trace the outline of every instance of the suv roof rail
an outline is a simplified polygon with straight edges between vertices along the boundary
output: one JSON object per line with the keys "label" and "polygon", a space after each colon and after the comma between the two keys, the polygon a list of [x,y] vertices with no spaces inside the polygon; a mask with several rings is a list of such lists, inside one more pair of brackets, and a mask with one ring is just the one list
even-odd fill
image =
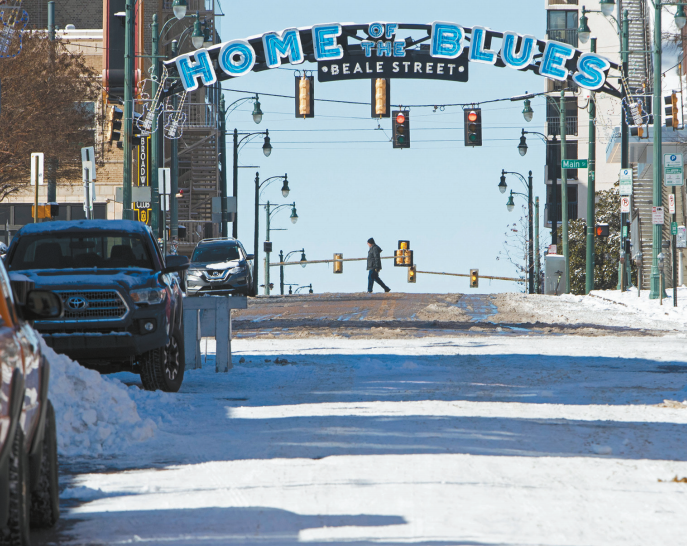
{"label": "suv roof rail", "polygon": [[237,242],[238,240],[232,237],[219,237],[217,238],[209,238],[203,239],[198,242],[198,244],[206,242],[225,241],[232,241]]}

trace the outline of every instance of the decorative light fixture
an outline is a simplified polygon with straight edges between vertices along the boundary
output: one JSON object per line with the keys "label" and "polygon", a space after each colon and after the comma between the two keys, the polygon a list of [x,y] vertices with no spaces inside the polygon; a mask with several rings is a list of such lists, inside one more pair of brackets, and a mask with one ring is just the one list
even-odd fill
{"label": "decorative light fixture", "polygon": [[498,186],[499,189],[502,194],[506,192],[507,188],[507,186],[505,174],[505,170],[502,170],[502,174],[500,178],[500,182]]}
{"label": "decorative light fixture", "polygon": [[212,33],[207,23],[207,21],[204,21],[204,38],[203,47],[206,48],[210,47],[213,43],[212,37]]}
{"label": "decorative light fixture", "polygon": [[513,195],[512,190],[506,205],[509,212],[512,212],[515,206],[513,198]]}
{"label": "decorative light fixture", "polygon": [[524,118],[526,122],[531,122],[533,118],[534,111],[531,107],[531,103],[529,99],[525,99],[524,104],[524,108],[522,112]]}
{"label": "decorative light fixture", "polygon": [[[301,263],[305,263],[306,260],[307,262],[306,256],[304,250],[302,253],[301,260],[300,258]],[[306,264],[301,264],[302,268],[304,268],[308,265]]]}
{"label": "decorative light fixture", "polygon": [[187,4],[186,0],[173,0],[172,7],[175,17],[179,20],[183,19],[186,15],[187,8]]}
{"label": "decorative light fixture", "polygon": [[266,157],[270,156],[272,152],[272,147],[271,145],[269,136],[268,131],[266,131],[266,135],[264,141],[263,148],[263,152]]}
{"label": "decorative light fixture", "polygon": [[290,216],[290,219],[293,224],[296,224],[298,220],[298,216],[297,214],[295,204],[292,208],[292,212]]}
{"label": "decorative light fixture", "polygon": [[591,31],[588,25],[588,18],[586,15],[586,11],[584,5],[582,9],[582,14],[580,18],[580,25],[578,31],[578,38],[581,43],[586,44],[591,36]]}
{"label": "decorative light fixture", "polygon": [[262,112],[260,107],[260,103],[258,99],[258,95],[256,95],[255,99],[254,110],[252,114],[254,122],[257,124],[260,124],[262,120],[263,116],[263,112]]}
{"label": "decorative light fixture", "polygon": [[685,13],[684,5],[679,3],[675,16],[675,21],[676,25],[679,29],[683,29],[687,23],[687,16]]}
{"label": "decorative light fixture", "polygon": [[289,189],[287,174],[286,175],[285,173],[283,186],[281,190],[283,197],[287,198],[290,192],[290,187]]}
{"label": "decorative light fixture", "polygon": [[193,32],[191,38],[192,43],[195,49],[199,49],[202,48],[205,37],[200,24],[199,15],[197,12],[193,26]]}
{"label": "decorative light fixture", "polygon": [[525,133],[523,128],[522,133],[518,147],[518,150],[521,156],[525,156],[527,153],[528,147],[526,141]]}
{"label": "decorative light fixture", "polygon": [[613,12],[615,8],[616,4],[615,5],[615,0],[601,0],[600,4],[600,8],[603,15],[607,17],[611,15]]}

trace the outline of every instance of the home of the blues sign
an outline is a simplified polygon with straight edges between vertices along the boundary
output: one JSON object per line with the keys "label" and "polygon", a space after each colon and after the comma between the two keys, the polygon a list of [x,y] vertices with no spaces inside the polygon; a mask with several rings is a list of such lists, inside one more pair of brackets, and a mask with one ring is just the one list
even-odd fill
{"label": "home of the blues sign", "polygon": [[[233,40],[185,54],[166,62],[168,69],[178,73],[182,87],[188,91],[223,80],[278,67],[283,64],[299,65],[306,61],[318,63],[318,78],[321,82],[363,78],[419,78],[467,81],[469,63],[479,63],[523,71],[532,71],[541,76],[560,81],[567,81],[582,88],[606,92],[619,98],[620,92],[607,82],[610,68],[618,70],[618,66],[600,55],[582,52],[571,45],[551,40],[541,41],[532,36],[509,32],[500,33],[483,27],[466,28],[451,22],[437,22],[427,25],[376,22],[368,25],[341,24],[335,23],[268,33],[246,39]],[[399,31],[421,32],[423,36],[402,38]],[[168,90],[167,94],[180,91],[177,85]]]}

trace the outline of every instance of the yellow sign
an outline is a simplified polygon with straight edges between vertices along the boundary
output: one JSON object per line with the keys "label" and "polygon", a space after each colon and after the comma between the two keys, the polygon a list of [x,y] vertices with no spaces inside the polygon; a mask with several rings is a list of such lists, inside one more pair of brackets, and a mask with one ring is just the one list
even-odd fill
{"label": "yellow sign", "polygon": [[[135,182],[136,186],[150,186],[150,152],[151,136],[142,137],[141,144],[138,148],[138,153],[136,165],[136,171],[133,178]],[[151,224],[151,215],[152,211],[150,202],[134,202],[133,207],[139,221],[149,225]]]}

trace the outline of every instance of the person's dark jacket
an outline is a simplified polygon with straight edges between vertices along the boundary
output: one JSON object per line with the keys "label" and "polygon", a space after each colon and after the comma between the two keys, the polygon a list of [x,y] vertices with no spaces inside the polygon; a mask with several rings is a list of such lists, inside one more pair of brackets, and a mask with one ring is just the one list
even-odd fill
{"label": "person's dark jacket", "polygon": [[382,269],[381,256],[382,249],[378,245],[374,244],[370,248],[368,253],[367,262],[367,270],[371,270],[373,269],[378,271]]}

